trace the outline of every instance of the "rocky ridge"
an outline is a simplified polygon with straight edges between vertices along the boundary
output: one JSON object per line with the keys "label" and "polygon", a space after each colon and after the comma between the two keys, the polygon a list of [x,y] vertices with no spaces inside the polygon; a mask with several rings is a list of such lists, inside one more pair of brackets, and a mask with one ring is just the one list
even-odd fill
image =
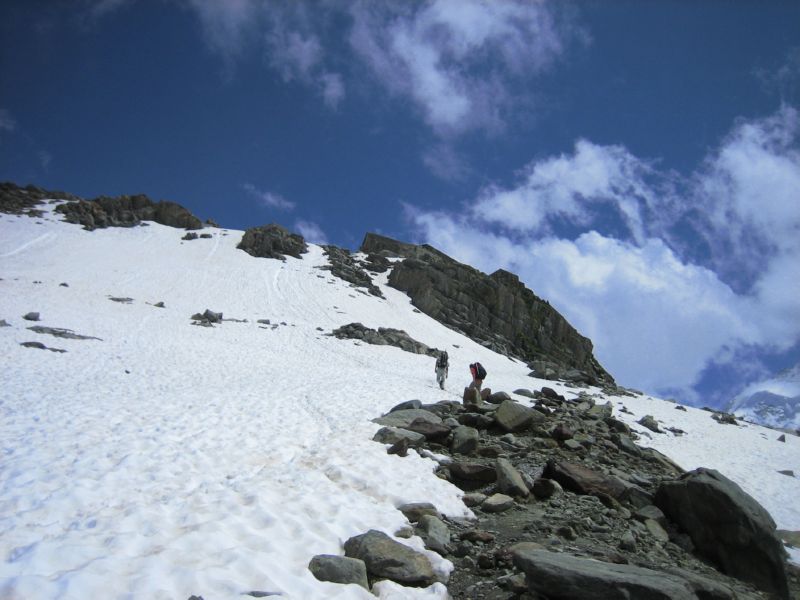
{"label": "rocky ridge", "polygon": [[613,377],[594,359],[592,342],[581,335],[547,302],[525,287],[516,275],[504,270],[488,275],[453,259],[429,245],[412,245],[368,232],[359,250],[371,257],[395,257],[404,259],[395,263],[389,276],[389,285],[408,294],[414,306],[438,321],[499,353],[519,358],[528,363],[537,378],[560,379],[589,384],[614,384]]}
{"label": "rocky ridge", "polygon": [[[456,566],[446,583],[452,598],[541,600],[615,598],[756,599],[800,597],[800,574],[788,564],[772,518],[748,495],[718,472],[701,469],[686,474],[663,454],[637,445],[635,432],[613,416],[613,405],[585,392],[570,401],[546,387],[536,391],[518,389],[513,395],[536,399],[532,407],[525,406],[507,393],[466,388],[463,403],[447,402],[424,405],[419,400],[404,402],[374,421],[382,426],[373,439],[401,458],[410,450],[435,458],[440,464],[437,474],[465,490],[464,502],[475,510],[476,520],[449,519],[425,503],[400,507],[411,526],[397,533],[398,538],[418,534],[429,548],[452,560]],[[370,583],[390,576],[370,569],[368,562],[366,568]]]}

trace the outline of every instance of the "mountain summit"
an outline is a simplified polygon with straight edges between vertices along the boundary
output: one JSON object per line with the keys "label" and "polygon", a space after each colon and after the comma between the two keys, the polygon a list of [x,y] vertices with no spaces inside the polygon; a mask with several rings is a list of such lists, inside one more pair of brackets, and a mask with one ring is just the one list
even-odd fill
{"label": "mountain summit", "polygon": [[593,356],[593,342],[577,332],[557,310],[526,287],[515,274],[502,269],[488,275],[455,260],[429,245],[412,245],[369,232],[361,245],[360,252],[404,259],[394,263],[388,281],[389,285],[408,294],[414,306],[438,321],[495,351],[524,360],[538,377],[594,384],[613,384],[614,380]]}
{"label": "mountain summit", "polygon": [[779,373],[772,377],[748,386],[745,390],[732,400],[726,410],[740,417],[752,422],[776,428],[796,430],[800,430],[800,363]]}

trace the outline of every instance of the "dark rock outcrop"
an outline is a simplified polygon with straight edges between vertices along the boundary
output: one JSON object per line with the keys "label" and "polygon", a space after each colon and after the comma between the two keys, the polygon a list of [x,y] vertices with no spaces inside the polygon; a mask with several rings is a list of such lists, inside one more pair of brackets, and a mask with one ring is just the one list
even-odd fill
{"label": "dark rock outcrop", "polygon": [[379,288],[372,282],[372,279],[365,268],[355,260],[350,252],[344,249],[331,245],[322,246],[331,264],[320,269],[329,270],[335,276],[349,283],[356,288],[362,288],[372,295],[383,298],[383,295]]}
{"label": "dark rock outcrop", "polygon": [[288,256],[299,258],[308,251],[307,244],[301,235],[289,232],[286,228],[274,223],[246,230],[237,248],[242,250],[255,257],[271,258],[283,260]]}
{"label": "dark rock outcrop", "polygon": [[717,565],[723,572],[753,584],[779,598],[789,598],[784,549],[776,533],[776,525],[767,511],[736,484],[715,470],[701,468],[686,474],[676,481],[662,483],[655,496],[655,504],[673,521],[689,534],[698,552]]}
{"label": "dark rock outcrop", "polygon": [[578,333],[555,309],[524,286],[515,275],[501,269],[490,276],[454,260],[431,246],[407,244],[368,232],[359,250],[369,255],[392,256],[405,258],[393,266],[388,283],[409,295],[414,306],[431,317],[495,351],[530,362],[544,359],[557,367],[550,375],[555,379],[572,371],[572,379],[586,383],[613,384],[613,379],[593,357],[591,341]]}
{"label": "dark rock outcrop", "polygon": [[167,226],[185,229],[203,229],[202,221],[178,203],[167,201],[154,202],[144,194],[113,197],[102,196],[90,201],[80,199],[56,206],[55,210],[64,215],[66,221],[81,225],[88,230],[111,227],[132,227],[138,225],[143,221],[152,221]]}
{"label": "dark rock outcrop", "polygon": [[62,200],[79,200],[74,195],[58,191],[48,191],[33,185],[21,187],[11,182],[1,182],[0,187],[0,212],[12,214],[24,214],[33,217],[42,217],[42,211],[35,208],[47,199]]}
{"label": "dark rock outcrop", "polygon": [[331,335],[340,339],[353,339],[376,345],[392,345],[410,353],[422,354],[433,357],[437,357],[440,351],[435,348],[431,348],[426,345],[411,338],[405,331],[389,328],[380,328],[376,330],[368,328],[360,323],[351,323],[333,330]]}

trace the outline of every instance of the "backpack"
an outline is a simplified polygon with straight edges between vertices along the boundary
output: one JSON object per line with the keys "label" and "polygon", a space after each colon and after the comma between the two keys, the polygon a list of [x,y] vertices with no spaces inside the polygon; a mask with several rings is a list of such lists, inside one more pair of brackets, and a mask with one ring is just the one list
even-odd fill
{"label": "backpack", "polygon": [[439,368],[446,368],[448,365],[448,356],[446,351],[439,355],[436,365]]}
{"label": "backpack", "polygon": [[476,379],[483,380],[487,375],[487,373],[484,367],[478,362],[475,363],[476,371]]}

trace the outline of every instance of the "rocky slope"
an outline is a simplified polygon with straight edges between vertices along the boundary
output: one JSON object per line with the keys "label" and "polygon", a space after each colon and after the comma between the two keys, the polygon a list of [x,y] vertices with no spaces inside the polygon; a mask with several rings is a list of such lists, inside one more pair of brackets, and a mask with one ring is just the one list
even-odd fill
{"label": "rocky slope", "polygon": [[613,384],[613,379],[594,357],[592,342],[580,334],[547,301],[540,298],[522,284],[517,276],[503,269],[488,275],[459,262],[430,246],[407,244],[369,232],[359,249],[374,262],[376,257],[399,257],[404,259],[393,266],[388,284],[410,295],[415,307],[439,321],[496,351],[526,361],[538,377],[596,384]]}
{"label": "rocky slope", "polygon": [[[416,527],[398,535],[416,534],[424,539],[427,547],[452,559],[456,567],[446,584],[453,599],[594,600],[598,598],[721,599],[800,598],[800,576],[788,563],[772,518],[757,502],[719,472],[703,468],[686,473],[659,452],[636,445],[637,435],[613,414],[612,403],[600,404],[588,393],[571,402],[548,387],[537,390],[517,389],[512,394],[467,388],[463,403],[447,402],[425,405],[418,401],[405,402],[375,421],[384,426],[375,436],[375,441],[389,445],[388,452],[403,457],[411,447],[440,461],[439,475],[465,490],[464,502],[473,507],[477,520],[448,519],[426,503],[398,507]],[[366,556],[365,580],[389,576],[370,567],[370,560],[389,561],[392,551]],[[536,399],[533,409],[524,406],[514,398],[522,396]]]}

